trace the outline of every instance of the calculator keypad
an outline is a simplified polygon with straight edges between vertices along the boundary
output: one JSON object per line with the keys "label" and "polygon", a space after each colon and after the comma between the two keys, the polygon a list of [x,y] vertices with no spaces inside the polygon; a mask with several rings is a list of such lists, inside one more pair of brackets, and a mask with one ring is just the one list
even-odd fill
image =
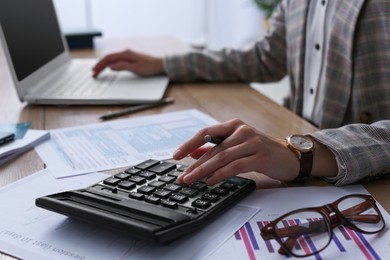
{"label": "calculator keypad", "polygon": [[172,209],[177,209],[179,205],[189,208],[189,212],[199,212],[195,209],[205,210],[209,209],[215,204],[220,202],[222,198],[228,197],[238,189],[239,185],[233,181],[227,180],[221,183],[211,186],[209,186],[202,180],[189,185],[177,182],[177,177],[188,167],[185,165],[180,165],[173,163],[155,160],[148,160],[133,167],[129,168],[110,177],[97,184],[94,188],[99,189],[105,189],[109,187],[111,192],[124,197]]}

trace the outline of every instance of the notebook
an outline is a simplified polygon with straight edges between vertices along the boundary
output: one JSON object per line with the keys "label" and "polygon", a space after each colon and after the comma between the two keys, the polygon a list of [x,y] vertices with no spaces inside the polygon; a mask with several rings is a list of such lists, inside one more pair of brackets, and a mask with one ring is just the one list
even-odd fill
{"label": "notebook", "polygon": [[97,61],[96,59],[71,59],[65,39],[61,31],[52,0],[36,0],[32,1],[16,0],[1,0],[0,5],[0,38],[15,86],[20,100],[33,104],[66,105],[90,105],[151,103],[163,98],[168,82],[168,78],[164,76],[141,78],[129,72],[115,72],[106,70],[96,79],[92,78],[92,68]]}

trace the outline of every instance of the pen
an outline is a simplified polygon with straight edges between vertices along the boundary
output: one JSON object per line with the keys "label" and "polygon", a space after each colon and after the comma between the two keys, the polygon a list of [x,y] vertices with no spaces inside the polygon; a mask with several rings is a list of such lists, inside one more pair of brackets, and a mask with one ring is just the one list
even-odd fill
{"label": "pen", "polygon": [[216,144],[214,145],[219,145],[224,139],[224,138],[219,136],[205,135],[204,138],[205,141],[211,143]]}
{"label": "pen", "polygon": [[114,118],[143,110],[159,106],[171,103],[175,100],[169,96],[168,98],[162,99],[159,101],[154,103],[144,104],[132,106],[128,108],[115,112],[108,114],[103,115],[99,117],[99,119],[104,120],[106,120]]}
{"label": "pen", "polygon": [[13,141],[15,138],[15,134],[11,132],[0,132],[0,146],[1,146]]}

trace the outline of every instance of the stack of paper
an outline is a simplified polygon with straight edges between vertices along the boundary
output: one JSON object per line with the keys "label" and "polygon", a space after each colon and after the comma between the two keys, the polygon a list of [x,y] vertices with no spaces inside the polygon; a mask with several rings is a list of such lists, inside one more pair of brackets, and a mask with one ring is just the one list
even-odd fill
{"label": "stack of paper", "polygon": [[32,148],[38,144],[50,138],[50,135],[48,131],[40,130],[35,130],[29,129],[22,139],[17,139],[14,141],[5,145],[0,147],[0,165],[11,159]]}
{"label": "stack of paper", "polygon": [[32,260],[37,259],[62,259],[66,260],[75,259],[83,260],[94,259],[170,259],[205,259],[247,221],[253,217],[258,211],[258,207],[250,207],[239,204],[232,208],[208,226],[191,235],[176,241],[166,246],[159,246],[155,244],[142,242],[127,236],[91,224],[78,221],[68,217],[39,208],[35,206],[35,199],[44,195],[67,190],[84,188],[109,176],[101,173],[94,173],[59,179],[55,179],[48,168],[4,187],[0,189],[0,200],[1,210],[8,214],[0,214],[0,251],[4,252],[19,258]]}

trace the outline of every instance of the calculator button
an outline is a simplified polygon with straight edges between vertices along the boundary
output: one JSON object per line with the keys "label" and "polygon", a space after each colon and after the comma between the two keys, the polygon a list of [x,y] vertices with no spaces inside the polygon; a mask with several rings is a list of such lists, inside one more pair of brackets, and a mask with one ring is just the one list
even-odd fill
{"label": "calculator button", "polygon": [[220,186],[222,188],[229,189],[227,190],[233,191],[237,189],[238,185],[235,183],[227,181],[227,182],[222,183]]}
{"label": "calculator button", "polygon": [[123,180],[124,180],[130,177],[131,175],[124,172],[120,173],[119,173],[115,175],[115,179],[116,178]]}
{"label": "calculator button", "polygon": [[183,188],[186,187],[188,187],[190,185],[185,183],[180,183],[177,181],[175,181],[174,184],[179,186]]}
{"label": "calculator button", "polygon": [[160,188],[159,189],[164,187],[166,184],[165,182],[157,181],[153,181],[148,184],[148,185],[156,188]]}
{"label": "calculator button", "polygon": [[131,198],[139,200],[143,200],[144,196],[145,195],[135,192],[130,192],[128,196]]}
{"label": "calculator button", "polygon": [[194,183],[189,186],[190,188],[195,189],[201,191],[203,191],[207,189],[208,185],[204,183],[202,183],[196,182],[198,183]]}
{"label": "calculator button", "polygon": [[103,184],[111,186],[115,186],[122,180],[112,177],[108,178],[103,181]]}
{"label": "calculator button", "polygon": [[188,168],[188,166],[184,165],[182,165],[178,167],[177,170],[177,171],[182,172]]}
{"label": "calculator button", "polygon": [[167,198],[171,195],[171,192],[166,190],[160,189],[157,190],[152,194],[157,197],[166,199]]}
{"label": "calculator button", "polygon": [[190,197],[193,197],[198,194],[198,190],[194,189],[193,189],[186,187],[187,188],[183,188],[180,192],[182,194],[186,195]]}
{"label": "calculator button", "polygon": [[211,206],[211,202],[209,201],[204,200],[200,199],[196,199],[196,200],[192,202],[192,206],[199,208],[205,209]]}
{"label": "calculator button", "polygon": [[160,163],[160,161],[151,159],[148,160],[143,162],[133,167],[143,170],[145,170]]}
{"label": "calculator button", "polygon": [[174,192],[179,192],[181,190],[181,186],[174,184],[169,184],[165,186],[164,189],[167,190]]}
{"label": "calculator button", "polygon": [[178,207],[178,204],[175,202],[167,200],[161,200],[161,205],[166,207],[174,209]]}
{"label": "calculator button", "polygon": [[161,199],[156,197],[150,196],[145,196],[145,201],[151,203],[155,204],[159,204],[161,200]]}
{"label": "calculator button", "polygon": [[235,183],[240,186],[244,185],[249,182],[247,181],[249,180],[247,180],[243,178],[236,177],[232,177],[227,180],[234,183]]}
{"label": "calculator button", "polygon": [[148,171],[146,171],[141,173],[137,176],[143,177],[149,180],[154,179],[156,175],[155,173]]}
{"label": "calculator button", "polygon": [[188,196],[181,194],[172,194],[174,195],[170,196],[169,200],[181,203],[183,203],[187,201],[188,201]]}
{"label": "calculator button", "polygon": [[172,171],[168,173],[169,176],[176,177],[177,179],[178,176],[182,174],[183,173],[177,170],[174,171]]}
{"label": "calculator button", "polygon": [[217,202],[220,198],[220,196],[215,194],[207,193],[206,193],[202,195],[202,199],[211,201],[212,202]]}
{"label": "calculator button", "polygon": [[216,194],[222,196],[227,196],[225,195],[229,194],[229,190],[225,189],[226,188],[217,187],[215,189],[214,187],[211,191],[212,194]]}
{"label": "calculator button", "polygon": [[139,193],[145,194],[147,195],[151,195],[155,190],[155,188],[153,187],[147,186],[143,186],[137,189],[138,194]]}
{"label": "calculator button", "polygon": [[137,184],[138,185],[142,184],[146,182],[146,179],[142,177],[136,176],[131,176],[128,180]]}
{"label": "calculator button", "polygon": [[125,169],[125,173],[127,173],[131,175],[136,175],[140,173],[142,171],[139,169],[134,168],[130,168],[126,170]]}
{"label": "calculator button", "polygon": [[176,164],[173,163],[163,162],[159,164],[155,166],[154,166],[148,170],[157,173],[158,175],[162,175],[172,170],[176,169]]}
{"label": "calculator button", "polygon": [[129,190],[130,190],[136,187],[136,184],[132,182],[128,181],[123,181],[118,184],[118,188]]}
{"label": "calculator button", "polygon": [[157,180],[167,183],[171,183],[175,181],[176,179],[175,177],[169,176],[163,176],[161,177]]}

